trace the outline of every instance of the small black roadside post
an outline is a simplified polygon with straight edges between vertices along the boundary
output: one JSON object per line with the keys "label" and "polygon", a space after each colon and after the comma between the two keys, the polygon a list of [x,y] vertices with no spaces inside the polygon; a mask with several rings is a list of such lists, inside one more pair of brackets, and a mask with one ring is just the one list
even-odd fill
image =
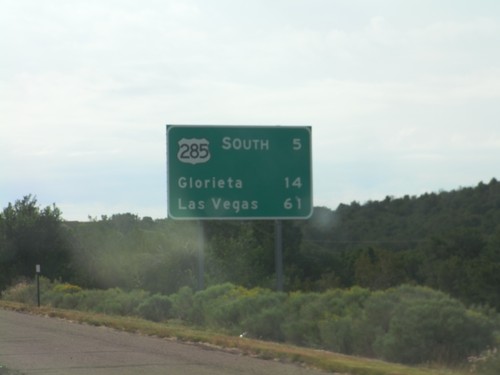
{"label": "small black roadside post", "polygon": [[37,264],[36,267],[36,275],[37,293],[37,306],[40,307],[40,283],[39,279],[41,271],[41,268],[39,264]]}

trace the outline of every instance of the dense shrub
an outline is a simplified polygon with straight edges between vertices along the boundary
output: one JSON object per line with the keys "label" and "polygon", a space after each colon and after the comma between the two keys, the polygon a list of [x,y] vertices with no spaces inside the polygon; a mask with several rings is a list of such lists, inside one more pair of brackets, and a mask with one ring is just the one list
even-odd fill
{"label": "dense shrub", "polygon": [[107,289],[103,295],[102,293],[103,301],[94,309],[98,312],[115,315],[134,315],[138,306],[150,296],[149,292],[138,290],[134,290],[126,292],[119,288]]}
{"label": "dense shrub", "polygon": [[[269,325],[269,321],[273,320],[272,316],[280,316],[278,324],[274,324],[274,330],[279,329],[279,323],[283,320],[285,313],[276,311],[272,312],[271,308],[275,309],[277,307],[283,310],[287,298],[286,294],[273,292],[269,290],[259,288],[247,289],[228,283],[211,287],[203,291],[197,292],[194,296],[189,316],[192,323],[209,327],[218,328],[223,328],[235,333],[243,331],[247,332],[256,337],[264,336],[270,338],[264,331],[269,332],[271,330],[262,328],[264,324]],[[282,336],[281,331],[278,335],[275,331],[271,336]]]}
{"label": "dense shrub", "polygon": [[487,375],[498,375],[500,372],[500,354],[497,349],[490,349],[483,352],[479,355],[475,356],[469,356],[468,360],[470,364],[470,373],[474,374]]}
{"label": "dense shrub", "polygon": [[[463,362],[470,358],[480,358],[474,367],[487,369],[498,368],[498,354],[484,355],[485,351],[495,345],[495,332],[499,326],[498,313],[486,308],[471,310],[442,292],[422,287],[405,286],[374,292],[360,288],[330,290],[324,293],[295,293],[287,294],[260,288],[248,289],[228,283],[210,287],[196,293],[189,287],[182,288],[176,293],[168,296],[137,290],[127,292],[117,288],[105,290],[83,290],[68,284],[52,284],[43,279],[42,283],[42,302],[57,307],[77,309],[120,315],[134,315],[160,322],[173,317],[200,326],[267,340],[283,341],[350,354],[381,358],[392,361],[414,364],[428,362],[453,363]],[[6,291],[3,298],[33,303],[34,284],[21,283]]]}
{"label": "dense shrub", "polygon": [[137,308],[137,314],[143,318],[157,322],[163,321],[171,316],[172,300],[167,296],[162,295],[156,294],[145,299]]}
{"label": "dense shrub", "polygon": [[[463,361],[470,355],[476,354],[494,344],[493,332],[494,328],[493,320],[485,315],[467,309],[459,302],[440,292],[421,287],[404,286],[383,291],[373,292],[357,287],[347,290],[331,290],[324,293],[294,293],[287,295],[264,289],[247,289],[230,284],[223,284],[189,295],[191,304],[186,307],[191,322],[208,327],[228,330],[233,333],[246,332],[249,336],[322,348],[349,354],[378,357],[393,361],[408,363],[419,363],[433,361],[452,363]],[[171,299],[178,301],[183,299],[174,295]]]}
{"label": "dense shrub", "polygon": [[322,293],[292,293],[288,299],[287,314],[286,318],[282,325],[282,329],[286,340],[297,344],[323,348],[346,353],[358,353],[355,349],[355,340],[354,333],[364,312],[364,305],[370,294],[368,290],[356,287],[347,290],[335,289]]}
{"label": "dense shrub", "polygon": [[354,348],[353,341],[354,343],[353,328],[353,318],[348,316],[333,316],[328,319],[325,319],[318,322],[321,342],[323,347],[330,350],[347,354],[355,354],[353,348]]}
{"label": "dense shrub", "polygon": [[[216,310],[220,305],[222,309],[224,302],[228,302],[232,298],[231,295],[234,294],[235,286],[229,283],[217,285],[198,292],[193,295],[192,304],[189,312],[187,312],[188,320],[192,323],[199,325],[214,326],[221,326],[218,322],[217,312]],[[225,322],[229,324],[231,322]]]}
{"label": "dense shrub", "polygon": [[172,303],[172,317],[186,321],[193,321],[191,316],[193,313],[193,304],[194,306],[193,298],[194,294],[192,288],[186,286],[179,289],[177,293],[170,296]]}
{"label": "dense shrub", "polygon": [[71,284],[67,283],[63,283],[61,284],[56,284],[53,288],[54,292],[69,294],[77,293],[82,291],[82,288],[76,285]]}
{"label": "dense shrub", "polygon": [[281,341],[285,340],[281,325],[286,316],[286,305],[287,295],[284,293],[279,293],[264,289],[257,288],[246,291],[240,300],[235,303],[235,307],[239,314],[241,321],[241,329],[248,333],[251,337],[265,338],[270,340]]}
{"label": "dense shrub", "polygon": [[33,284],[26,281],[20,281],[5,291],[2,295],[2,299],[9,300],[19,302],[31,305],[36,303],[36,285]]}
{"label": "dense shrub", "polygon": [[316,347],[321,347],[321,342],[318,325],[318,321],[324,313],[320,306],[317,302],[321,295],[318,293],[306,293],[296,292],[290,294],[287,301],[286,314],[285,318],[281,325],[285,340],[294,344]]}
{"label": "dense shrub", "polygon": [[380,357],[393,361],[408,363],[419,363],[433,361],[448,363],[463,361],[470,355],[478,353],[482,350],[494,344],[494,337],[492,333],[494,328],[493,322],[486,317],[468,310],[459,302],[440,292],[435,291],[428,288],[403,286],[378,295],[373,299],[392,300],[396,301],[392,306],[385,304],[388,320],[380,319],[375,320],[372,314],[370,323],[374,326],[379,324],[380,332],[374,343],[374,351]]}

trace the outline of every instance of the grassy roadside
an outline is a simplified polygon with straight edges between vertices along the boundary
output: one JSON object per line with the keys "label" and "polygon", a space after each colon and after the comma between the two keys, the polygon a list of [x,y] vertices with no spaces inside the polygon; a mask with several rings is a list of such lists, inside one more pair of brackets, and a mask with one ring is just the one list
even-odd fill
{"label": "grassy roadside", "polygon": [[219,332],[198,329],[175,322],[157,323],[133,317],[112,316],[71,310],[56,309],[45,306],[39,308],[24,304],[0,300],[0,308],[5,309],[63,319],[98,326],[104,326],[124,331],[154,336],[191,343],[195,343],[266,359],[277,359],[284,362],[298,363],[336,373],[359,375],[465,375],[466,371],[405,366],[376,360],[343,355],[331,352],[299,347],[290,345],[224,335]]}

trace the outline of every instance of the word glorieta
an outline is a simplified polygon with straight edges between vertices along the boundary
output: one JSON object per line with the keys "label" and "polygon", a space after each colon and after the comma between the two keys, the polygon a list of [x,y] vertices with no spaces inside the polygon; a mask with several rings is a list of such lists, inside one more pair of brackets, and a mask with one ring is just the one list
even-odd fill
{"label": "word glorieta", "polygon": [[201,179],[183,176],[178,178],[178,187],[182,189],[243,189],[243,182],[241,179],[237,179],[230,177],[225,178],[221,178],[213,177],[205,179]]}

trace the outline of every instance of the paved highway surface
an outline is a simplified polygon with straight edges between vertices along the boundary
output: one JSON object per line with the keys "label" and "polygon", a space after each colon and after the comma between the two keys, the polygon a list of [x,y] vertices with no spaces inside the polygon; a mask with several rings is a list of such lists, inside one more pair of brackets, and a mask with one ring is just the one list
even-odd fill
{"label": "paved highway surface", "polygon": [[122,332],[106,328],[73,323],[62,320],[8,311],[0,309],[0,365],[24,374],[79,375],[83,374],[104,375],[158,374],[179,375],[209,375],[234,374],[251,375],[261,374],[284,375],[319,375],[323,372],[294,365],[268,361],[210,349],[204,347],[175,342],[163,339]]}

